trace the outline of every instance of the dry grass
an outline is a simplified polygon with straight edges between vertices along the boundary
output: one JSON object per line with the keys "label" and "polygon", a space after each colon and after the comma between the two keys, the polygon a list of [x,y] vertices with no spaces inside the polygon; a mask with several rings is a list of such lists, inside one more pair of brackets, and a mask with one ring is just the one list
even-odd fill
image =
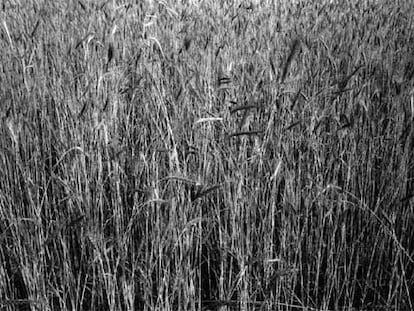
{"label": "dry grass", "polygon": [[0,18],[0,115],[0,310],[257,310],[412,310],[414,306],[414,208],[414,110],[413,105],[414,47],[413,7],[406,1],[314,1],[243,3],[203,1],[110,1],[100,4],[85,0],[62,1],[4,1]]}

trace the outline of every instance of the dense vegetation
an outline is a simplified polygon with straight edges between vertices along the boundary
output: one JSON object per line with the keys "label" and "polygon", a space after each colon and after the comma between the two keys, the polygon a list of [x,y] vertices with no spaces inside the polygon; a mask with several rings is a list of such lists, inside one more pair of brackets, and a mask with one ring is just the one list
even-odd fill
{"label": "dense vegetation", "polygon": [[414,310],[414,88],[414,8],[410,1],[120,1],[12,1],[4,0],[0,16],[0,310],[8,310],[340,310]]}

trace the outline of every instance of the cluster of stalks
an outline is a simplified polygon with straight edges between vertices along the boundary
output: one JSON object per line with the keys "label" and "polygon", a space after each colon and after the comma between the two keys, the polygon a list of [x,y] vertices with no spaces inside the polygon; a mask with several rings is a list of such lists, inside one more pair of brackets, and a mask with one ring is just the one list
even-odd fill
{"label": "cluster of stalks", "polygon": [[414,8],[409,1],[135,1],[108,1],[71,0],[65,1],[3,1],[0,16],[0,310],[381,310],[414,310],[414,87]]}

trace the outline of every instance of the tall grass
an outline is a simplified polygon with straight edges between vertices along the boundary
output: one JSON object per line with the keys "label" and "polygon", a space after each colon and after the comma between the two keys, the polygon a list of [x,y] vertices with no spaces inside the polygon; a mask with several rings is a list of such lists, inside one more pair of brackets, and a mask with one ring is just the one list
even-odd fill
{"label": "tall grass", "polygon": [[414,209],[414,116],[413,95],[414,41],[413,8],[408,1],[307,1],[286,2],[140,1],[3,1],[0,18],[0,100],[1,104],[0,175],[0,309],[5,310],[410,310],[414,309]]}

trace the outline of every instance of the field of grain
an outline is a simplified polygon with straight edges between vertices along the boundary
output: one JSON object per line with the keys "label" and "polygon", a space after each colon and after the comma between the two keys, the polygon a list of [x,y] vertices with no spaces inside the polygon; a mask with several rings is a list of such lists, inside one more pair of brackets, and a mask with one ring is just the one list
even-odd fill
{"label": "field of grain", "polygon": [[0,310],[126,310],[204,310],[414,310],[414,6],[408,1],[339,0],[329,1],[210,1],[78,0],[56,1],[34,0],[2,0],[0,14]]}

